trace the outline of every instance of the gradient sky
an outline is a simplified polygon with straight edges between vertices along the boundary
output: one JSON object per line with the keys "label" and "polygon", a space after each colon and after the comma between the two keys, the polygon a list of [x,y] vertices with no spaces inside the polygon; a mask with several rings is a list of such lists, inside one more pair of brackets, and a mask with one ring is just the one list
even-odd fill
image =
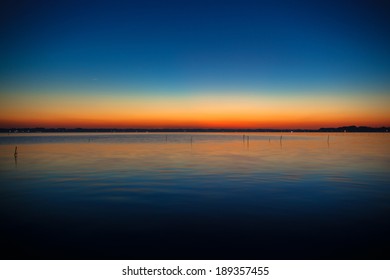
{"label": "gradient sky", "polygon": [[390,26],[388,1],[151,1],[80,1],[3,1],[0,10],[0,127],[108,127],[129,128],[134,127],[157,128],[180,127],[195,128],[314,128],[349,125],[390,126]]}

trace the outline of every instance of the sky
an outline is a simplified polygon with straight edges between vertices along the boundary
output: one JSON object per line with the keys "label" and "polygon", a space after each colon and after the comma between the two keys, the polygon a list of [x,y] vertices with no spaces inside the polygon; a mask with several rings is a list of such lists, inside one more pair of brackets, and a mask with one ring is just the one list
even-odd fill
{"label": "sky", "polygon": [[334,127],[347,125],[390,126],[390,25],[388,1],[211,1],[81,1],[1,1],[0,17],[0,128],[32,127],[139,128],[309,128]]}

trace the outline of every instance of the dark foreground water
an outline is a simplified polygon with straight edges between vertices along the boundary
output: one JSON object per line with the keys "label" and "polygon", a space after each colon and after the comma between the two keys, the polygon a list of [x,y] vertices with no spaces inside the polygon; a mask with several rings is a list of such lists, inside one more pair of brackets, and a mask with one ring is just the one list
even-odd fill
{"label": "dark foreground water", "polygon": [[[0,258],[5,259],[390,259],[390,134],[329,134],[309,134],[294,133],[281,135],[272,133],[250,134],[249,142],[240,134],[150,134],[145,133],[113,134],[6,134],[0,135]],[[18,157],[14,158],[14,147],[18,145]]]}

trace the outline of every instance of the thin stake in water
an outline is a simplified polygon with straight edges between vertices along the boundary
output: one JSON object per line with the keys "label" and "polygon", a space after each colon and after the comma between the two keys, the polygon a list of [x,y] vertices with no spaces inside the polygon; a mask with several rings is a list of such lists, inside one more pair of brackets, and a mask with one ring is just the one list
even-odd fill
{"label": "thin stake in water", "polygon": [[16,158],[18,154],[17,150],[17,146],[15,146],[14,157]]}

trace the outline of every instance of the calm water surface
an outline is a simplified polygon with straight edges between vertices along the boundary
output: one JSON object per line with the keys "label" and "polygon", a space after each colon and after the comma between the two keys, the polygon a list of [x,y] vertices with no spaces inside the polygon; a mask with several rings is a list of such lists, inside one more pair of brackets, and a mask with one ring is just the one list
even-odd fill
{"label": "calm water surface", "polygon": [[[312,133],[286,133],[282,134],[274,133],[248,133],[249,141],[239,133],[177,133],[82,133],[46,134],[0,134],[0,216],[1,258],[8,259],[267,259],[390,259],[390,134],[360,133],[328,134]],[[14,147],[18,145],[18,157],[14,157]]]}

